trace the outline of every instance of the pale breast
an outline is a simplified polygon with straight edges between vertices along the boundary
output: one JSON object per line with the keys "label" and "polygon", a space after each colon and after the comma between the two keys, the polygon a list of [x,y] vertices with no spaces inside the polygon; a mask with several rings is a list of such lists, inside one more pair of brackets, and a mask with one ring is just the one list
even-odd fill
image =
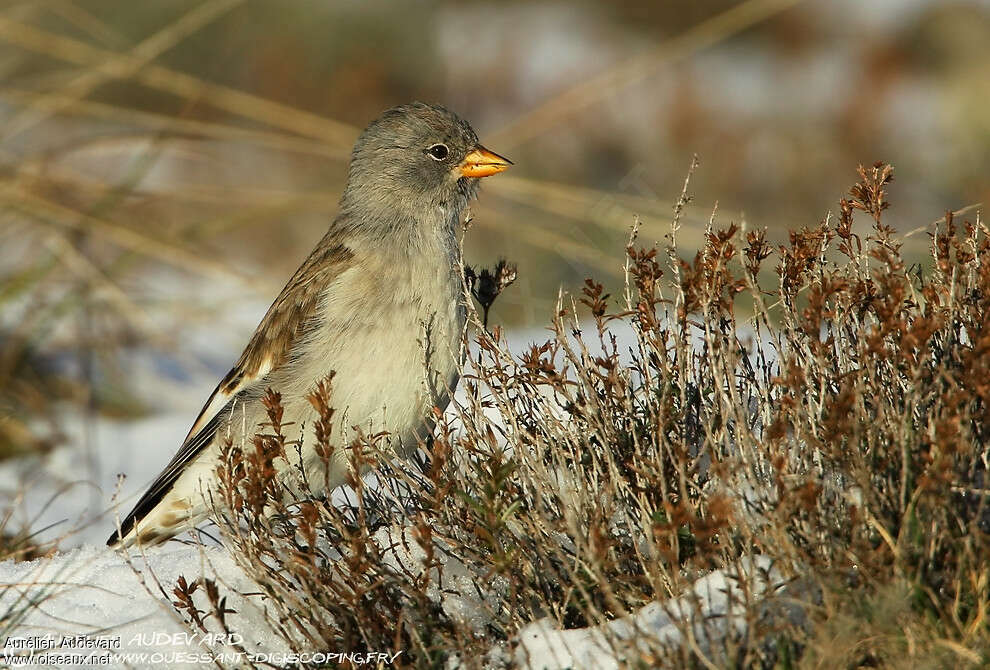
{"label": "pale breast", "polygon": [[289,402],[295,419],[311,424],[312,410],[305,398],[317,381],[333,372],[332,403],[336,411],[342,438],[356,427],[370,434],[385,430],[401,437],[404,443],[414,441],[428,423],[434,405],[444,409],[458,380],[460,337],[464,323],[464,311],[460,300],[459,277],[448,264],[408,263],[386,267],[389,259],[378,257],[341,274],[322,295],[317,323],[301,345],[298,356],[271,381],[282,386],[283,399]]}

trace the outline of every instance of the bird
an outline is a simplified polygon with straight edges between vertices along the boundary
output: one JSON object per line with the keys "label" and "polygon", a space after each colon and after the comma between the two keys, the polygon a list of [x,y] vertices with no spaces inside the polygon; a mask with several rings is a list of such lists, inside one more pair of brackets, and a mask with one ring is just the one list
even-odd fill
{"label": "bird", "polygon": [[[443,106],[416,102],[391,108],[367,126],[354,145],[338,212],[324,236],[274,300],[232,369],[217,385],[174,456],[107,540],[109,547],[152,546],[193,528],[210,516],[218,485],[217,468],[225,441],[249,440],[265,421],[264,395],[269,388],[281,394],[283,425],[310,426],[318,416],[308,397],[319,381],[331,377],[336,444],[345,447],[358,436],[388,431],[399,455],[409,455],[432,434],[434,411],[446,408],[459,380],[461,367],[460,341],[466,325],[458,231],[469,202],[476,194],[480,179],[506,170],[513,163],[481,145],[471,125]],[[299,454],[314,496],[343,484],[348,476],[346,449],[334,449],[330,476],[317,452],[315,435],[303,433]],[[284,469],[277,476],[288,479]]]}

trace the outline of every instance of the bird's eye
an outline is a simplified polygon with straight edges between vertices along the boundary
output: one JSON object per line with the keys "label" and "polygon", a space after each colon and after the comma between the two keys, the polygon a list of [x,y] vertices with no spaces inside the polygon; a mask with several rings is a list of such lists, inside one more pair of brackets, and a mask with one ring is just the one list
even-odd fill
{"label": "bird's eye", "polygon": [[429,147],[426,151],[432,158],[438,161],[441,161],[447,158],[449,154],[449,149],[445,144],[439,143]]}

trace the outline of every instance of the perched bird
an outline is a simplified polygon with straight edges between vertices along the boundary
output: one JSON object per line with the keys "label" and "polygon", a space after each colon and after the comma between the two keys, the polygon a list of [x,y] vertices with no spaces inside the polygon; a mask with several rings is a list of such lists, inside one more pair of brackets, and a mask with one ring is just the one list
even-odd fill
{"label": "perched bird", "polygon": [[[389,431],[399,451],[411,451],[433,431],[432,407],[445,408],[460,377],[459,345],[465,322],[457,232],[466,205],[477,189],[478,179],[504,171],[512,162],[482,147],[470,125],[444,107],[415,103],[392,108],[368,126],[355,143],[338,214],[323,238],[276,298],[231,371],[223,378],[194,423],[180,449],[107,542],[111,546],[160,543],[209,517],[211,496],[216,496],[216,469],[224,440],[249,440],[266,419],[261,397],[269,387],[282,394],[283,422],[309,427],[317,416],[307,397],[331,371],[335,444],[347,446],[361,430],[366,435]],[[302,464],[313,488],[326,482],[324,464],[316,452],[314,430],[300,435]],[[348,460],[344,449],[334,449],[330,487],[346,482]]]}

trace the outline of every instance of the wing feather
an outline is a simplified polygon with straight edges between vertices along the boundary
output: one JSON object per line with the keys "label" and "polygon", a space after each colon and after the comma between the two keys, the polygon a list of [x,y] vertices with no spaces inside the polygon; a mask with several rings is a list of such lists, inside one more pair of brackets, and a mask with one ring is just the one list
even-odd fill
{"label": "wing feather", "polygon": [[351,266],[354,254],[346,247],[332,242],[330,232],[292,277],[270,307],[235,365],[218,385],[198,416],[179,450],[121,524],[121,533],[114,532],[107,544],[112,545],[126,537],[136,524],[162,501],[186,467],[205,448],[212,442],[233,402],[263,383],[268,374],[292,358],[293,349],[313,323],[321,292],[333,279]]}

